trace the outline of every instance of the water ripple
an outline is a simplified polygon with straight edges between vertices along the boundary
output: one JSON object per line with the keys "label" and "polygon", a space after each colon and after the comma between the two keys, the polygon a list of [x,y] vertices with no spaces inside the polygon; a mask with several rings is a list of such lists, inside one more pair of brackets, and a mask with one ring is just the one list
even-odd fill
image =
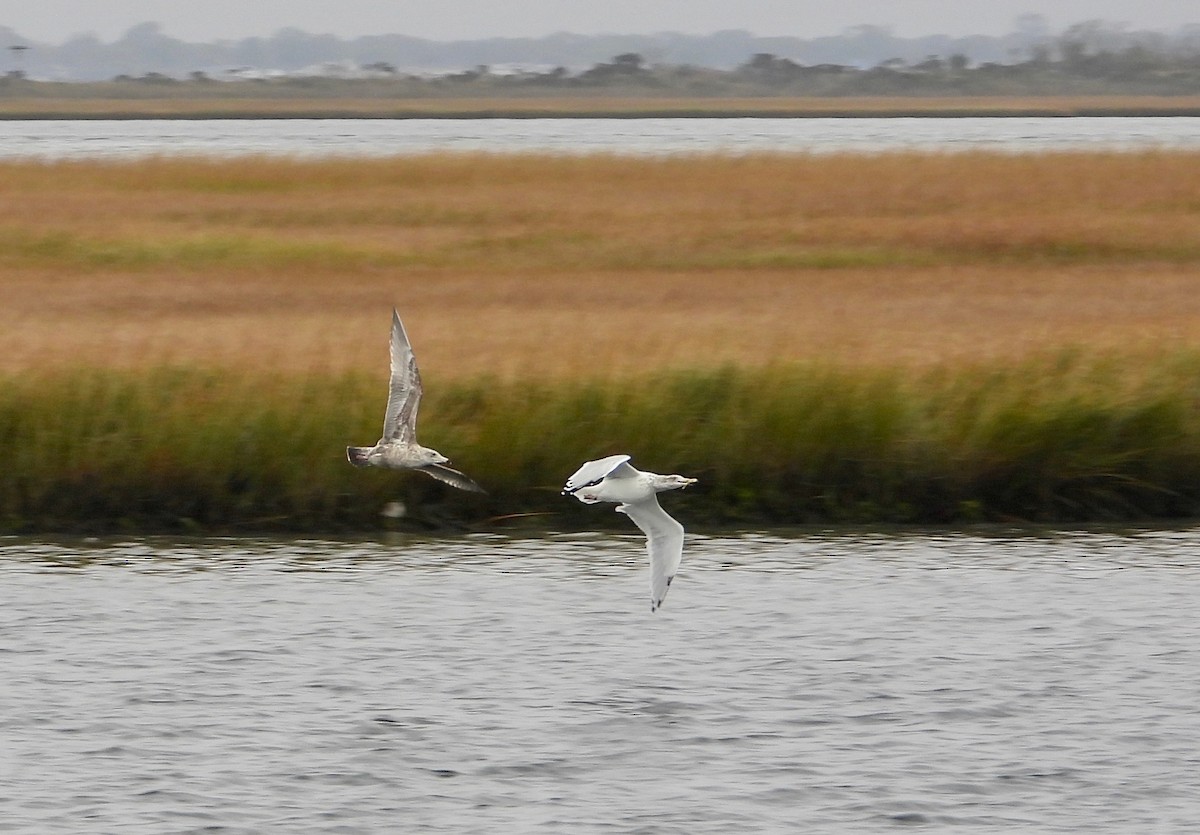
{"label": "water ripple", "polygon": [[642,155],[693,153],[797,152],[808,153],[991,150],[1020,153],[1086,149],[1129,150],[1200,147],[1200,117],[1050,117],[792,118],[668,118],[400,119],[68,120],[0,121],[0,158],[62,159],[107,157],[126,158],[180,154],[215,156],[263,155],[367,157],[449,151],[484,152],[612,153]]}
{"label": "water ripple", "polygon": [[1095,530],[1069,532],[989,530],[959,533],[798,531],[695,535],[666,608],[652,616],[645,604],[644,542],[638,537],[581,535],[439,539],[400,536],[351,541],[0,539],[0,697],[0,832],[573,832],[890,831],[1182,832],[1197,829],[1200,657],[1194,602],[1200,587],[1200,530]]}

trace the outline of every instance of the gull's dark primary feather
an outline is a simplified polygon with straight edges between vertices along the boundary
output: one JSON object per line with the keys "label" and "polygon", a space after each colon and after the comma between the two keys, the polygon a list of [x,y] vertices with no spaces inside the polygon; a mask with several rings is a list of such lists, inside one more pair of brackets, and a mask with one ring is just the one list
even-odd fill
{"label": "gull's dark primary feather", "polygon": [[465,491],[482,493],[486,492],[480,485],[461,472],[443,464],[430,464],[415,468],[429,475],[438,480]]}

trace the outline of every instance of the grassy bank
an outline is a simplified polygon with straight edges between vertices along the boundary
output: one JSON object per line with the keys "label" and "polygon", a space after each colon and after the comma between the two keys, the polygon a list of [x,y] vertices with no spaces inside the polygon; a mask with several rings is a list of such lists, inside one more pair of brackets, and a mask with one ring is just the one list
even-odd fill
{"label": "grassy bank", "polygon": [[[381,160],[155,159],[132,162],[0,163],[0,523],[8,529],[362,530],[384,525],[622,525],[620,517],[561,500],[556,488],[585,459],[625,449],[647,468],[697,475],[702,485],[671,502],[698,525],[832,521],[1092,520],[1187,516],[1196,514],[1200,341],[1200,154],[1137,153],[680,156],[658,160],[609,156],[437,154]],[[401,310],[428,387],[421,434],[490,490],[486,498],[457,494],[420,475],[354,471],[342,450],[378,438],[385,387],[390,306]],[[409,518],[385,523],[378,513],[394,499],[408,504]]]}
{"label": "grassy bank", "polygon": [[666,96],[652,92],[627,95],[583,91],[569,97],[560,94],[399,96],[384,86],[376,94],[316,95],[310,91],[285,89],[265,96],[260,85],[229,85],[184,87],[164,96],[152,86],[131,82],[48,85],[36,94],[10,93],[0,98],[0,119],[75,119],[334,118],[570,118],[805,117],[1118,116],[1188,116],[1200,114],[1200,96],[1159,95],[825,96]]}
{"label": "grassy bank", "polygon": [[[672,507],[695,528],[733,524],[1137,519],[1193,516],[1200,507],[1200,352],[1138,359],[1063,354],[1012,365],[901,372],[811,365],[662,373],[639,378],[531,384],[466,381],[432,391],[423,409],[423,437],[488,487],[487,497],[460,493],[418,474],[355,470],[344,461],[344,445],[375,440],[381,413],[380,380],[368,375],[253,375],[161,369],[145,374],[93,370],[8,378],[0,389],[0,459],[7,463],[0,489],[0,519],[7,530],[351,531],[385,527],[548,528],[620,524],[620,518],[560,497],[556,490],[582,460],[626,450],[644,467],[699,476],[699,487],[672,498]],[[387,521],[379,513],[394,500],[408,506],[407,518]]]}

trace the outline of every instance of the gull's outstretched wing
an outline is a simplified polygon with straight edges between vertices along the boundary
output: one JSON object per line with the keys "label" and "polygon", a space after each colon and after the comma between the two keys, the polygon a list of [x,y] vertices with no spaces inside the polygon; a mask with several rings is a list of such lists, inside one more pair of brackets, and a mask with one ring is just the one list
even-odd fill
{"label": "gull's outstretched wing", "polygon": [[415,468],[443,482],[460,489],[472,492],[485,493],[484,489],[470,478],[461,472],[443,464],[429,464]]}
{"label": "gull's outstretched wing", "polygon": [[651,611],[660,607],[681,561],[684,533],[682,525],[666,513],[658,503],[656,496],[652,494],[647,499],[634,503],[620,504],[615,510],[627,514],[632,520],[647,536],[647,548],[650,560]]}
{"label": "gull's outstretched wing", "polygon": [[563,492],[572,493],[586,486],[590,486],[608,477],[619,478],[636,476],[639,472],[627,463],[630,459],[630,455],[618,454],[594,461],[585,462],[574,474],[567,479]]}
{"label": "gull's outstretched wing", "polygon": [[391,367],[388,400],[382,439],[386,441],[415,442],[417,412],[423,391],[419,373],[412,348],[397,311],[393,309],[390,347]]}

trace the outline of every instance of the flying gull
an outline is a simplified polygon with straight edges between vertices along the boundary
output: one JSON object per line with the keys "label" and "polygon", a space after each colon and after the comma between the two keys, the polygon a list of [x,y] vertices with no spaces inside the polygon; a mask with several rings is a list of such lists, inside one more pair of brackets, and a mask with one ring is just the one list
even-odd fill
{"label": "flying gull", "polygon": [[391,373],[383,436],[373,447],[347,447],[348,461],[358,467],[373,466],[396,469],[415,469],[460,489],[475,492],[485,492],[479,485],[463,473],[448,466],[449,459],[435,450],[420,445],[416,438],[417,413],[423,391],[420,376],[410,342],[397,312],[393,309],[390,350],[391,360]]}
{"label": "flying gull", "polygon": [[582,502],[591,504],[603,501],[619,502],[615,511],[625,513],[647,536],[647,547],[650,559],[651,610],[655,612],[661,605],[681,561],[684,533],[682,525],[666,513],[659,504],[656,494],[663,491],[684,488],[697,480],[679,475],[663,475],[639,471],[629,464],[630,455],[620,454],[584,463],[566,482],[562,495],[573,495]]}

